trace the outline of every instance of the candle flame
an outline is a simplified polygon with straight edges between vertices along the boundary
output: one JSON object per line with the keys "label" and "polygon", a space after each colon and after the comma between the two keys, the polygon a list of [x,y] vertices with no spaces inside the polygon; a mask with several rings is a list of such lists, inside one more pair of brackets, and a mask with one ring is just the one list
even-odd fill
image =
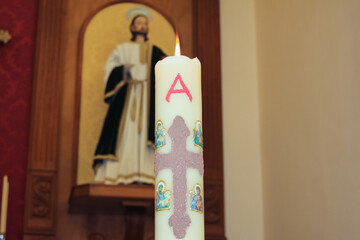
{"label": "candle flame", "polygon": [[180,56],[181,55],[180,46],[180,42],[178,33],[176,33],[176,45],[175,52],[175,56]]}

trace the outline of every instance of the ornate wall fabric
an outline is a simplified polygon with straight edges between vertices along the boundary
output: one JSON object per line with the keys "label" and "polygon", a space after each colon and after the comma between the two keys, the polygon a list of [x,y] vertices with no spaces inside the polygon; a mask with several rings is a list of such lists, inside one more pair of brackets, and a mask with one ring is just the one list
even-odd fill
{"label": "ornate wall fabric", "polygon": [[23,222],[26,174],[26,167],[28,156],[28,145],[30,123],[31,101],[35,44],[35,38],[38,0],[0,0],[0,29],[8,30],[13,38],[5,45],[0,45],[0,183],[2,188],[2,178],[5,174],[9,176],[9,181],[10,185],[7,224],[7,231],[8,239],[21,239],[23,230]]}

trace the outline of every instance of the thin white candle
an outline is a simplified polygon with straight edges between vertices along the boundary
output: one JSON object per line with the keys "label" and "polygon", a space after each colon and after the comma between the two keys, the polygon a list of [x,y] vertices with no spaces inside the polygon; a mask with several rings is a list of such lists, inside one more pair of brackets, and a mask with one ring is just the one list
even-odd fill
{"label": "thin white candle", "polygon": [[[191,59],[185,56],[171,56],[160,61],[156,64],[155,71],[156,80],[155,85],[155,136],[156,158],[155,165],[156,183],[155,188],[156,192],[155,217],[155,240],[173,240],[177,239],[204,240],[204,209],[203,192],[202,127],[201,71],[201,65],[197,58]],[[187,137],[182,137],[183,132],[187,132]],[[183,142],[185,148],[181,148]],[[181,160],[184,155],[186,159]],[[176,217],[182,215],[180,219]]]}
{"label": "thin white candle", "polygon": [[3,183],[2,200],[1,213],[0,232],[1,234],[5,234],[6,232],[7,211],[8,205],[8,200],[9,186],[8,177],[5,175],[3,178]]}

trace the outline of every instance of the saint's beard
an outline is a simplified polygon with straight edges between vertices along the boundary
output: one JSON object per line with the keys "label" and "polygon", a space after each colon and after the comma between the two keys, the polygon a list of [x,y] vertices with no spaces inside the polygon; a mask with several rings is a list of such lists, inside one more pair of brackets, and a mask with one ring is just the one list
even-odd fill
{"label": "saint's beard", "polygon": [[138,35],[143,36],[144,36],[145,39],[147,39],[147,36],[148,32],[134,31],[132,31],[133,39],[137,39],[136,38]]}

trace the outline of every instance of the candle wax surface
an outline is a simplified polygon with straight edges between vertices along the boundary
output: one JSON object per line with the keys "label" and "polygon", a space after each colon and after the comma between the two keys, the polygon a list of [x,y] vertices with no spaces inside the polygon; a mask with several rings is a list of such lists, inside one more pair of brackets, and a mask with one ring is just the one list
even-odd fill
{"label": "candle wax surface", "polygon": [[[180,139],[186,142],[186,147],[185,151],[190,155],[202,153],[202,146],[200,147],[195,144],[195,129],[202,125],[202,108],[201,85],[201,65],[198,58],[190,58],[182,55],[167,57],[157,63],[155,67],[155,124],[159,124],[160,133],[164,133],[164,143],[156,149],[157,154],[164,156],[173,154],[177,147],[172,145],[173,143],[167,131],[168,131],[178,116],[182,118],[190,134],[186,139]],[[192,194],[196,193],[195,186],[201,186],[202,204],[204,199],[203,182],[203,177],[199,170],[189,166],[183,160],[183,165],[177,167],[186,167],[183,176],[184,182],[178,187],[173,180],[180,178],[174,178],[176,174],[169,168],[160,169],[156,178],[156,183],[155,188],[157,192],[161,183],[163,186],[163,193],[171,196],[169,207],[165,209],[155,210],[155,240],[174,240],[178,239],[187,240],[204,240],[204,210],[196,211],[192,210]],[[191,220],[190,224],[186,229],[186,233],[184,237],[180,237],[173,228],[169,226],[169,219],[175,214],[176,210],[184,206],[185,203],[185,214],[189,216]],[[177,199],[184,199],[184,202],[174,204],[174,195],[180,191],[184,192],[182,189],[185,189],[185,196],[181,196]],[[176,160],[171,166],[178,164]],[[155,132],[158,126],[155,125]]]}

